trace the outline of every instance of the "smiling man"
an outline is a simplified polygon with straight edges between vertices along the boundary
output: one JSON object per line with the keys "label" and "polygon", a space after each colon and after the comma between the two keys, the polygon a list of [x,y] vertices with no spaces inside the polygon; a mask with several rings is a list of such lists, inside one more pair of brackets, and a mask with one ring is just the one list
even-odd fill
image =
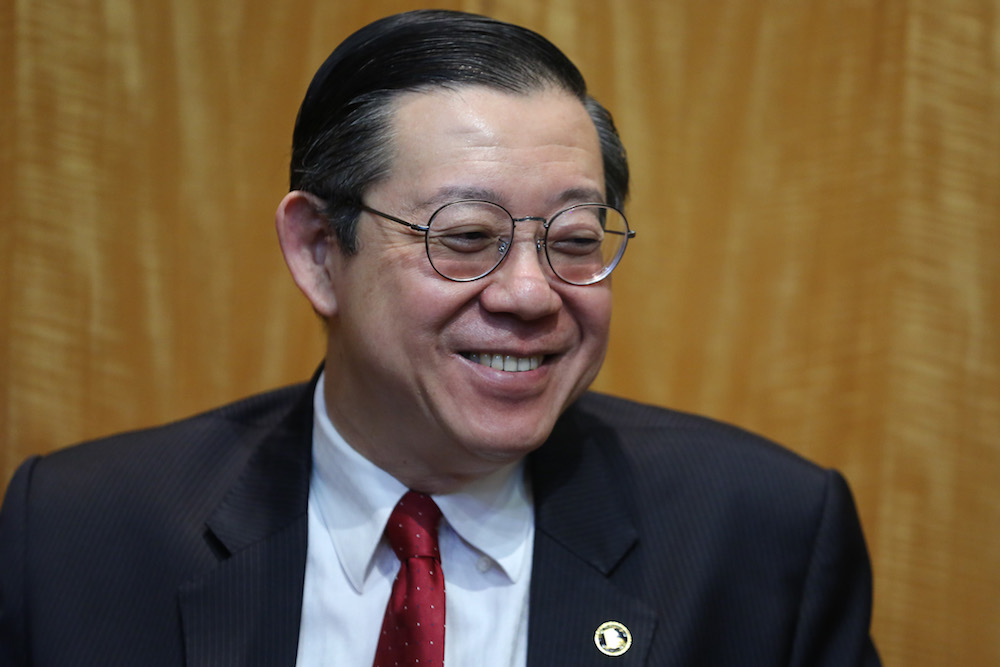
{"label": "smiling man", "polygon": [[277,234],[292,277],[326,325],[327,357],[314,380],[153,430],[112,437],[25,462],[12,482],[0,518],[0,665],[602,665],[878,665],[869,634],[871,583],[867,552],[844,479],[752,434],[708,420],[587,392],[606,354],[612,302],[611,275],[634,234],[622,211],[629,181],[625,154],[608,113],[589,96],[578,69],[547,40],[523,28],[458,12],[422,11],[392,16],[363,28],[338,47],[317,72],[300,108],[293,139],[291,190],[276,210]]}
{"label": "smiling man", "polygon": [[[330,240],[323,198],[300,190],[292,191],[279,206],[277,223],[283,249],[296,282],[328,324],[328,360],[324,377],[325,403],[335,427],[354,449],[410,488],[447,494],[478,478],[516,462],[545,442],[558,416],[587,388],[598,372],[606,348],[611,311],[610,280],[576,286],[558,277],[544,255],[578,282],[589,282],[608,269],[600,243],[624,249],[625,235],[604,234],[599,217],[618,214],[612,208],[579,206],[604,201],[604,177],[598,133],[579,98],[553,83],[541,83],[526,91],[513,93],[478,84],[399,94],[392,102],[392,159],[386,174],[364,190],[356,232],[358,251],[349,255]],[[431,225],[424,231],[394,223],[393,218]],[[556,243],[556,234],[580,235]],[[591,273],[574,275],[578,263]]]}

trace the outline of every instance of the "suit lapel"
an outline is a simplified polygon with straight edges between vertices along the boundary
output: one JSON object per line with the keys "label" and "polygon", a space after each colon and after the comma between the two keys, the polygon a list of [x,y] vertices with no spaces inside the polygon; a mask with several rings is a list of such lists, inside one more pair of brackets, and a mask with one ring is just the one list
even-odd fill
{"label": "suit lapel", "polygon": [[656,626],[656,614],[647,604],[626,592],[612,581],[613,576],[626,562],[639,537],[628,498],[624,492],[625,471],[620,469],[616,434],[599,426],[582,423],[582,419],[572,407],[560,421],[548,442],[531,456],[529,463],[536,508],[536,531],[530,596],[528,667],[539,667],[556,664],[605,665],[609,659],[595,644],[595,633],[605,622],[613,621],[627,628],[632,642],[628,650],[613,659],[620,667],[645,664]]}
{"label": "suit lapel", "polygon": [[180,588],[179,597],[187,664],[191,667],[231,665],[294,666],[298,640],[307,543],[307,505],[311,458],[312,400],[315,379],[282,421],[262,431],[243,472],[208,520],[205,538],[219,559],[217,567],[192,579]]}
{"label": "suit lapel", "polygon": [[[294,666],[299,632],[307,543],[307,509],[311,454],[312,404],[315,377],[285,418],[274,427],[262,429],[244,471],[206,523],[206,540],[219,557],[218,566],[193,578],[180,589],[179,598],[188,667],[233,665]],[[536,507],[536,532],[530,597],[528,667],[546,667],[553,664],[604,665],[608,659],[595,645],[595,633],[605,621],[616,621],[629,629],[632,646],[614,660],[621,667],[644,664],[658,622],[654,610],[611,580],[626,562],[639,537],[616,457],[618,446],[614,432],[585,422],[571,407],[549,439],[529,460]]]}

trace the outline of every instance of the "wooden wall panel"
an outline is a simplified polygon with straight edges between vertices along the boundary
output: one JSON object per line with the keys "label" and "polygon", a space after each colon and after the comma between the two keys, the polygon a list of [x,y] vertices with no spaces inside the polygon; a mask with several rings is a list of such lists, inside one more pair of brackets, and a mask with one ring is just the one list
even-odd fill
{"label": "wooden wall panel", "polygon": [[[613,110],[630,151],[635,188],[628,214],[640,233],[616,279],[616,317],[611,351],[597,387],[632,398],[704,413],[753,428],[846,473],[857,495],[876,566],[876,639],[888,665],[1000,664],[1000,491],[1000,7],[995,0],[576,0],[471,0],[437,5],[484,12],[546,33],[581,65],[595,93]],[[23,457],[93,436],[179,417],[255,391],[306,378],[322,355],[320,326],[286,274],[270,224],[284,190],[292,122],[309,77],[334,44],[369,19],[426,4],[408,1],[254,3],[192,0],[16,0],[0,5],[0,406],[0,486]]]}

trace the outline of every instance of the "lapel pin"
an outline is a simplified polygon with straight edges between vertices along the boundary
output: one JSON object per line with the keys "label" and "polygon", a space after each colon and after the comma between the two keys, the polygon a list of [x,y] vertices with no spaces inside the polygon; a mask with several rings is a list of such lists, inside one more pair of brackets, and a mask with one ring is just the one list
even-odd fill
{"label": "lapel pin", "polygon": [[602,653],[608,656],[615,657],[623,655],[630,647],[632,643],[632,637],[630,632],[625,625],[617,621],[612,621],[603,622],[598,628],[594,636],[594,640],[597,647]]}

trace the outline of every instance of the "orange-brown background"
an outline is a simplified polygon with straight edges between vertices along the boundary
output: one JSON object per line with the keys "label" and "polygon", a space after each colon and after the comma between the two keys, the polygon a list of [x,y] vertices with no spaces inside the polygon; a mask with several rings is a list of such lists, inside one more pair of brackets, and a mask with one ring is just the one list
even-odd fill
{"label": "orange-brown background", "polygon": [[[616,279],[616,313],[611,352],[596,387],[637,399],[705,413],[761,431],[823,464],[843,469],[855,490],[874,561],[876,589],[874,634],[888,665],[1000,665],[1000,122],[1000,3],[988,0],[470,0],[438,4],[523,23],[548,35],[581,66],[595,92],[614,112],[629,149],[635,176],[630,218],[640,233]],[[321,328],[285,273],[270,222],[283,188],[294,112],[312,72],[338,41],[371,18],[420,5],[405,1],[10,0],[0,9],[0,488],[25,456],[98,435],[176,418],[252,392],[307,378],[322,355]]]}

